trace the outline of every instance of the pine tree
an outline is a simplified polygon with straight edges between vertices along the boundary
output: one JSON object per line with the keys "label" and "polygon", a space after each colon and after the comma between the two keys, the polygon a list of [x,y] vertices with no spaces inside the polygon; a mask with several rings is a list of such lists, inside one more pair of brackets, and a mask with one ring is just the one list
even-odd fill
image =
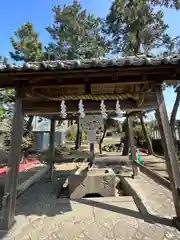
{"label": "pine tree", "polygon": [[107,46],[101,30],[102,28],[102,21],[97,17],[91,14],[88,14],[86,10],[81,8],[81,4],[74,0],[72,5],[64,5],[62,8],[60,5],[54,6],[53,10],[54,20],[54,25],[47,27],[47,30],[50,34],[52,38],[53,42],[49,44],[49,45],[46,49],[46,57],[62,59],[80,59],[97,57],[102,56],[108,51]]}
{"label": "pine tree", "polygon": [[171,8],[180,9],[180,0],[150,0],[149,2],[153,4],[153,5],[157,5],[164,6],[168,8]]}
{"label": "pine tree", "polygon": [[42,45],[38,38],[38,33],[35,32],[34,28],[32,23],[28,22],[27,22],[17,29],[14,34],[15,36],[10,39],[13,47],[14,48],[14,52],[10,52],[10,55],[13,60],[18,61],[28,62],[33,61],[41,60],[43,57],[43,52]]}
{"label": "pine tree", "polygon": [[162,46],[170,41],[170,37],[167,35],[166,31],[168,27],[163,20],[163,10],[155,10],[155,8],[145,0],[135,0],[131,1],[115,0],[112,4],[110,11],[106,19],[106,23],[105,32],[111,36],[112,42],[112,52],[117,53],[121,53],[125,55],[136,55],[142,53],[147,53],[153,49],[157,48]]}

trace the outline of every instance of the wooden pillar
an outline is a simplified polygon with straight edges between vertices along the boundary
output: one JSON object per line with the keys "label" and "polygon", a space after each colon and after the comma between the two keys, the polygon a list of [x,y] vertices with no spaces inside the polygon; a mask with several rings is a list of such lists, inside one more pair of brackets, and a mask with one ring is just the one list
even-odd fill
{"label": "wooden pillar", "polygon": [[92,167],[94,164],[95,155],[94,150],[94,143],[91,143],[89,144],[90,148],[90,153],[92,154],[90,160],[89,158],[90,163],[89,161],[89,167]]}
{"label": "wooden pillar", "polygon": [[22,102],[21,95],[19,90],[17,90],[16,93],[16,97],[14,109],[14,113],[12,126],[11,139],[11,143],[8,160],[8,171],[6,176],[5,185],[4,195],[3,199],[2,216],[2,224],[1,228],[4,229],[9,229],[12,225],[14,221],[15,211],[16,201],[17,189],[18,179],[19,167],[20,159],[21,145],[22,139],[23,125],[23,121]]}
{"label": "wooden pillar", "polygon": [[152,143],[147,131],[146,127],[143,120],[143,116],[141,114],[140,116],[140,120],[142,128],[143,133],[145,138],[147,147],[148,149],[148,153],[149,155],[153,155],[153,152]]}
{"label": "wooden pillar", "polygon": [[179,190],[180,184],[180,174],[176,151],[174,143],[174,141],[169,122],[165,104],[163,94],[161,87],[162,86],[158,86],[155,88],[157,103],[158,107],[156,113],[157,118],[161,136],[163,149],[164,151],[167,168],[168,173],[171,186],[174,203],[175,207],[176,213],[178,220],[180,220],[180,194]]}
{"label": "wooden pillar", "polygon": [[94,156],[94,143],[90,143],[90,151]]}
{"label": "wooden pillar", "polygon": [[128,128],[129,142],[131,155],[131,159],[129,160],[132,160],[133,176],[133,177],[137,175],[138,175],[138,170],[136,164],[133,163],[136,161],[137,161],[136,152],[136,148],[135,144],[134,135],[132,123],[132,117],[130,116],[129,115],[127,120],[128,122]]}
{"label": "wooden pillar", "polygon": [[81,145],[82,135],[82,133],[80,127],[79,119],[78,117],[77,124],[77,129],[76,138],[75,149],[79,149]]}
{"label": "wooden pillar", "polygon": [[49,143],[50,157],[49,161],[50,167],[49,176],[49,180],[52,180],[53,174],[53,167],[55,159],[55,125],[56,121],[53,119],[51,119],[50,130],[50,136],[49,141],[50,145]]}
{"label": "wooden pillar", "polygon": [[129,140],[128,125],[128,120],[127,117],[124,125],[125,138],[124,136],[124,145],[122,155],[124,156],[128,155],[129,151]]}

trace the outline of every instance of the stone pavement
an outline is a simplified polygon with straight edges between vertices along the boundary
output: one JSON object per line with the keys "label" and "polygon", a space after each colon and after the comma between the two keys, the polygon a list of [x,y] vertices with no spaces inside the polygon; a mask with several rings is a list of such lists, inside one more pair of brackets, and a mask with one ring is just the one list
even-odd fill
{"label": "stone pavement", "polygon": [[164,187],[158,184],[150,178],[141,172],[135,179],[129,178],[125,178],[128,183],[136,192],[141,198],[143,204],[147,209],[149,213],[154,214],[158,216],[169,218],[173,218],[175,215],[175,211],[173,203],[172,195],[170,191]]}
{"label": "stone pavement", "polygon": [[167,168],[166,166],[165,159],[151,155],[142,155],[141,157],[143,161],[143,164],[147,167],[151,169],[153,171],[159,174],[164,177],[168,178]]}
{"label": "stone pavement", "polygon": [[[142,174],[140,178],[135,180],[133,187],[137,189],[140,187],[142,195],[145,191],[149,193],[144,196],[144,201],[149,207],[150,214],[148,216],[144,216],[138,209],[134,202],[133,198],[128,196],[109,198],[91,198],[74,201],[70,201],[67,199],[56,199],[55,195],[52,191],[52,187],[51,183],[45,183],[43,180],[33,186],[17,200],[16,223],[10,232],[6,235],[1,233],[1,239],[22,240],[74,240],[78,239],[97,240],[165,240],[171,239],[176,240],[180,239],[180,232],[170,225],[173,225],[168,216],[174,213],[169,210],[165,211],[165,209],[168,205],[168,201],[171,202],[172,198],[170,192],[163,189],[159,188],[147,178],[146,180]],[[167,201],[165,205],[164,200],[167,196]],[[162,213],[160,217],[156,217],[160,213]],[[130,180],[128,184],[132,184]],[[144,181],[144,188],[142,184]]]}

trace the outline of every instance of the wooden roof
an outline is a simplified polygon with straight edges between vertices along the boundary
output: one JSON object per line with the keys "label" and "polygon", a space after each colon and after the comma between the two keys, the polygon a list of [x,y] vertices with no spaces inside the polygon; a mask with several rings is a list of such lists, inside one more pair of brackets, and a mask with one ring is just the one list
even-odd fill
{"label": "wooden roof", "polygon": [[115,110],[116,100],[120,99],[121,108],[125,110],[147,110],[156,108],[156,103],[155,94],[153,89],[156,84],[160,84],[165,80],[170,81],[180,79],[180,56],[168,57],[160,59],[152,58],[148,58],[144,56],[139,56],[135,57],[115,58],[107,58],[80,60],[64,61],[39,62],[27,63],[22,66],[8,65],[0,65],[0,88],[21,88],[23,93],[23,108],[26,113],[31,114],[44,116],[49,115],[59,115],[60,109],[60,104],[61,100],[66,100],[67,110],[70,114],[74,114],[78,112],[78,101],[83,98],[86,112],[99,112],[100,108],[100,101],[104,99],[108,110]]}

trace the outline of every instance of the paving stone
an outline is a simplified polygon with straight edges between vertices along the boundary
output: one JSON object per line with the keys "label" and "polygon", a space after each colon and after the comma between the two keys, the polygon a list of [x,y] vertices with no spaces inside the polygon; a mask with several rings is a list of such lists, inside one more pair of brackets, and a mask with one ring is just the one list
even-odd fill
{"label": "paving stone", "polygon": [[[132,198],[130,197],[87,199],[82,199],[82,201],[70,201],[66,199],[56,199],[52,192],[52,187],[51,183],[45,183],[42,181],[32,187],[17,200],[17,209],[16,213],[17,225],[2,239],[13,240],[51,240],[83,240],[139,240],[172,240],[180,240],[180,232],[172,226],[163,225],[164,221],[160,218],[146,218],[140,213]],[[157,185],[154,181],[145,176],[141,175],[138,179],[130,179],[134,189],[138,190],[143,199],[143,203],[151,215],[170,218],[174,214],[174,210],[171,192],[161,186]]]}

